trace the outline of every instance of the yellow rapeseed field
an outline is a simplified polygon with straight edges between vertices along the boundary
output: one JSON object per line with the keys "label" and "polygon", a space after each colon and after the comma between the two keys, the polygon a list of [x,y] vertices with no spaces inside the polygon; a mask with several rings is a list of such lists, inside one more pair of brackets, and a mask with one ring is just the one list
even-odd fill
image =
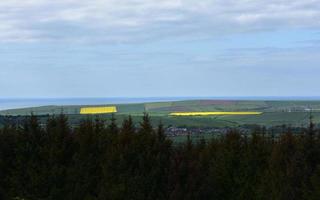
{"label": "yellow rapeseed field", "polygon": [[117,112],[117,108],[114,106],[110,106],[106,107],[84,107],[80,109],[80,114],[102,114],[111,113],[115,113]]}
{"label": "yellow rapeseed field", "polygon": [[173,112],[175,113],[171,113],[168,115],[175,116],[200,116],[217,115],[259,115],[263,113],[261,112]]}

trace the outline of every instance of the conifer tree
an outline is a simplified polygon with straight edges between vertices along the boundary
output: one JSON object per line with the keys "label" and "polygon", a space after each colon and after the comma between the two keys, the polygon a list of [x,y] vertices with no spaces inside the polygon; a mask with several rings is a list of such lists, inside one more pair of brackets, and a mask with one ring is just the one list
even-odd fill
{"label": "conifer tree", "polygon": [[158,140],[161,142],[165,140],[166,139],[164,127],[161,121],[158,126],[157,131]]}
{"label": "conifer tree", "polygon": [[119,131],[116,121],[115,115],[113,113],[111,116],[110,123],[107,128],[108,132],[108,133],[113,134],[117,134]]}
{"label": "conifer tree", "polygon": [[320,199],[320,166],[318,166],[318,167],[314,172],[314,173],[310,178],[311,185],[310,187],[305,189],[305,198],[311,200],[316,200]]}
{"label": "conifer tree", "polygon": [[68,196],[69,186],[69,173],[68,173],[72,163],[73,153],[74,155],[73,139],[71,134],[71,130],[68,123],[68,119],[62,112],[59,116],[55,116],[49,117],[47,121],[46,132],[48,139],[46,146],[47,150],[47,155],[48,175],[47,179],[48,195],[54,199],[64,198]]}
{"label": "conifer tree", "polygon": [[269,162],[269,168],[264,178],[264,179],[268,180],[264,188],[264,193],[262,193],[265,197],[265,199],[301,199],[303,196],[303,186],[306,182],[305,181],[305,168],[303,167],[305,162],[305,158],[299,147],[299,142],[296,137],[289,133],[287,133],[282,135],[278,142],[274,146]]}
{"label": "conifer tree", "polygon": [[76,141],[77,147],[76,152],[73,159],[74,166],[71,172],[72,176],[72,190],[71,199],[77,200],[86,199],[97,199],[99,191],[99,186],[101,175],[100,161],[99,142],[99,133],[96,131],[94,122],[90,118],[81,122],[79,129],[77,129],[75,133],[76,137]]}
{"label": "conifer tree", "polygon": [[19,197],[23,198],[38,199],[43,198],[47,196],[47,188],[43,187],[43,185],[46,185],[46,173],[47,173],[45,160],[47,155],[45,153],[45,137],[43,129],[40,126],[39,120],[35,115],[31,114],[31,116],[27,117],[24,123],[23,127],[21,131],[21,135],[17,152],[16,168],[14,178],[13,186],[16,190],[13,192]]}
{"label": "conifer tree", "polygon": [[121,129],[121,134],[131,134],[135,133],[135,129],[132,119],[132,118],[129,114],[128,118],[123,121]]}
{"label": "conifer tree", "polygon": [[145,134],[149,133],[149,134],[153,132],[153,130],[150,117],[149,116],[147,113],[144,113],[142,120],[142,122],[140,122],[140,127],[139,132],[143,134]]}
{"label": "conifer tree", "polygon": [[6,118],[5,121],[4,125],[0,130],[0,199],[10,199],[10,195],[15,192],[15,189],[11,182],[13,181],[14,174],[17,166],[16,165],[16,153],[15,148],[21,144],[17,141],[18,136],[17,127],[12,123],[10,119]]}

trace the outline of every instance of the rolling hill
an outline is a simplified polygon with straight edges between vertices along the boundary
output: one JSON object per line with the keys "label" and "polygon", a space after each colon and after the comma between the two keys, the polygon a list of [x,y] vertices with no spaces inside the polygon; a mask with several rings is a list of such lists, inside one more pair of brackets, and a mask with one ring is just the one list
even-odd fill
{"label": "rolling hill", "polygon": [[[217,127],[236,126],[246,124],[255,124],[268,126],[281,125],[283,124],[295,126],[300,126],[308,123],[311,110],[315,124],[316,123],[320,123],[320,101],[255,101],[233,100],[189,100],[187,101],[155,102],[151,103],[121,104],[97,105],[100,106],[115,106],[117,109],[117,118],[121,119],[128,115],[132,115],[134,118],[138,118],[145,112],[149,113],[152,118],[157,122],[161,120],[165,125],[184,126],[200,126]],[[87,115],[80,115],[80,109],[85,106],[90,108],[90,105],[74,106],[61,106],[54,105],[50,106],[46,106],[29,108],[6,110],[0,111],[0,115],[19,116],[29,115],[32,113],[40,116],[64,113],[65,114],[75,121],[87,117]],[[226,115],[204,116],[169,116],[173,112],[261,112],[261,115]],[[108,118],[110,114],[98,115],[104,118]]]}

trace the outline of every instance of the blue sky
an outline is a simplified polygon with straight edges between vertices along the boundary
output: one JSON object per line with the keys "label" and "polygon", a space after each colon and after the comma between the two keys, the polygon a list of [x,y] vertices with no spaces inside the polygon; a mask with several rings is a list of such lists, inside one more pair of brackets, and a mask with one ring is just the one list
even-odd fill
{"label": "blue sky", "polygon": [[31,0],[0,0],[0,85],[1,97],[140,97],[173,96],[319,96],[320,54],[320,0],[263,0],[259,1],[249,0],[165,0],[161,1],[153,0]]}

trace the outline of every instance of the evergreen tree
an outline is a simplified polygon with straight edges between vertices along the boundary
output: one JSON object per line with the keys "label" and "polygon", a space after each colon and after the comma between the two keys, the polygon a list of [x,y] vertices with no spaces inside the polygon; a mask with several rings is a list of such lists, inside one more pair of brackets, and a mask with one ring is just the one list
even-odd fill
{"label": "evergreen tree", "polygon": [[131,134],[135,133],[135,127],[133,123],[132,118],[131,116],[127,116],[129,117],[123,121],[121,129],[121,134]]}
{"label": "evergreen tree", "polygon": [[302,199],[303,195],[303,187],[305,183],[304,178],[305,174],[304,167],[305,159],[303,154],[299,148],[299,144],[296,137],[289,133],[290,134],[286,133],[280,138],[279,142],[275,144],[269,162],[269,168],[264,177],[265,182],[264,189],[262,192],[264,199]]}
{"label": "evergreen tree", "polygon": [[15,185],[12,185],[11,181],[12,181],[15,172],[16,164],[15,166],[16,158],[16,153],[15,148],[19,145],[20,145],[17,140],[18,135],[17,130],[15,124],[12,124],[9,120],[5,120],[5,123],[2,129],[0,129],[0,199],[5,199],[3,200],[9,199],[14,193],[15,189]]}
{"label": "evergreen tree", "polygon": [[151,120],[148,114],[146,113],[144,113],[142,120],[142,122],[140,122],[140,126],[139,133],[144,134],[148,134],[149,132],[149,134],[153,132],[153,128],[151,122]]}
{"label": "evergreen tree", "polygon": [[115,115],[113,113],[111,116],[110,123],[107,128],[108,132],[108,133],[113,134],[117,134],[119,131],[116,121]]}
{"label": "evergreen tree", "polygon": [[76,142],[76,152],[73,158],[74,166],[70,172],[72,176],[72,193],[70,198],[74,200],[90,200],[98,198],[99,191],[99,187],[101,175],[100,157],[101,152],[99,150],[99,141],[98,141],[101,129],[100,128],[96,129],[97,127],[92,120],[88,119],[81,122],[79,129],[75,130]]}
{"label": "evergreen tree", "polygon": [[306,188],[305,197],[306,197],[305,199],[313,200],[317,200],[320,199],[320,165],[314,172],[314,173],[310,178],[311,186],[308,188]]}
{"label": "evergreen tree", "polygon": [[157,131],[158,140],[161,142],[165,140],[166,139],[164,127],[161,121],[158,126]]}
{"label": "evergreen tree", "polygon": [[15,171],[11,181],[12,185],[13,193],[18,197],[29,199],[42,199],[47,197],[47,188],[42,186],[46,184],[47,171],[46,168],[46,164],[45,160],[47,156],[45,153],[45,145],[46,143],[44,131],[41,127],[37,117],[32,114],[31,116],[27,117],[21,130],[19,132],[22,134],[18,134],[18,143],[16,151]]}
{"label": "evergreen tree", "polygon": [[70,189],[69,174],[69,170],[72,164],[72,160],[74,152],[73,138],[72,137],[71,130],[69,126],[67,117],[61,113],[58,117],[54,116],[48,118],[47,123],[46,130],[46,134],[48,138],[47,143],[45,146],[47,149],[47,165],[48,171],[47,184],[42,187],[48,187],[48,195],[53,199],[59,199],[68,197]]}

